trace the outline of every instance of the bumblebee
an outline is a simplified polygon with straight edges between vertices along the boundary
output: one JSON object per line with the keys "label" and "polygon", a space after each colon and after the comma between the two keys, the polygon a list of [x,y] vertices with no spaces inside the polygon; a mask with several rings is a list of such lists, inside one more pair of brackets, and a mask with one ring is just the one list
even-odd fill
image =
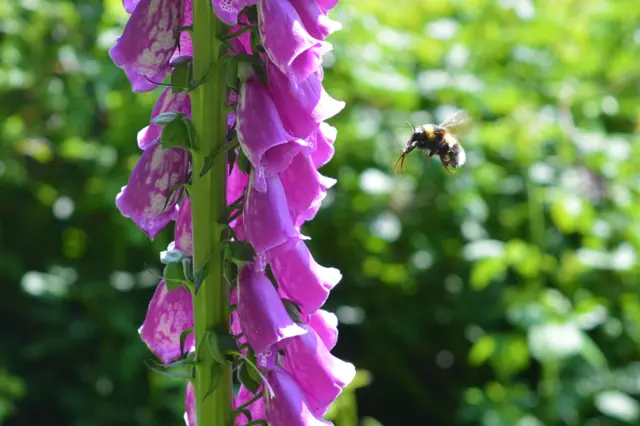
{"label": "bumblebee", "polygon": [[394,169],[395,174],[399,164],[402,175],[404,172],[404,164],[406,156],[417,148],[423,150],[423,158],[429,152],[428,159],[436,155],[439,157],[445,170],[451,174],[455,174],[455,169],[461,167],[466,162],[466,153],[457,138],[465,135],[471,129],[472,121],[467,112],[463,110],[459,110],[444,121],[440,125],[428,124],[416,127],[409,123],[413,131],[410,139],[395,164]]}

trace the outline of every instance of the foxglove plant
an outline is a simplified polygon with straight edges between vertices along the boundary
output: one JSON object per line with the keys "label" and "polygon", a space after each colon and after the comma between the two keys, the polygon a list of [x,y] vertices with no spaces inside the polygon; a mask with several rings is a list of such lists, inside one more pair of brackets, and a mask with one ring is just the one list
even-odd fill
{"label": "foxglove plant", "polygon": [[[167,374],[182,368],[187,379],[185,419],[188,425],[257,425],[286,426],[331,424],[323,419],[326,410],[355,375],[354,367],[330,354],[337,341],[337,317],[321,309],[333,287],[342,279],[339,270],[318,265],[309,251],[301,226],[315,216],[328,189],[336,182],[317,171],[333,157],[336,129],[324,122],[344,109],[344,103],[333,99],[324,89],[321,56],[332,48],[324,39],[341,26],[327,16],[338,0],[123,0],[131,19],[109,53],[117,66],[123,69],[137,93],[165,86],[153,111],[149,125],[138,133],[138,147],[144,151],[129,180],[116,199],[118,209],[152,239],[173,220],[174,240],[160,258],[166,266],[139,332],[143,340],[160,361],[154,368]],[[232,391],[232,374],[235,370],[240,386],[236,395]]]}

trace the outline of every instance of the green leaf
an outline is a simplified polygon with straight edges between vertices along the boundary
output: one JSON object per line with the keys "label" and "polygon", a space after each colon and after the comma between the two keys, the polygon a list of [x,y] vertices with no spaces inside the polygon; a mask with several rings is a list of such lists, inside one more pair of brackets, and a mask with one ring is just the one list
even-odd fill
{"label": "green leaf", "polygon": [[237,161],[239,169],[245,174],[249,174],[251,171],[252,166],[249,160],[244,153],[242,149],[238,151],[238,161]]}
{"label": "green leaf", "polygon": [[186,340],[187,337],[194,332],[193,328],[188,328],[183,331],[180,336],[180,350],[181,356],[185,356],[185,348],[184,348]]}
{"label": "green leaf", "polygon": [[187,133],[187,146],[194,150],[198,149],[198,144],[197,133],[193,121],[185,116],[181,116],[182,120],[185,126]]}
{"label": "green leaf", "polygon": [[214,331],[207,331],[206,340],[210,353],[212,357],[217,363],[221,364],[225,364],[227,360],[223,352],[220,347],[218,336]]}
{"label": "green leaf", "polygon": [[168,290],[173,290],[178,288],[182,286],[182,283],[185,279],[181,263],[174,262],[167,265],[165,267],[163,275]]}
{"label": "green leaf", "polygon": [[224,263],[224,267],[223,271],[224,277],[228,282],[234,284],[236,281],[238,273],[238,268],[236,264],[234,262],[230,261],[225,261]]}
{"label": "green leaf", "polygon": [[202,402],[210,395],[214,392],[220,382],[222,375],[222,368],[216,364],[212,364],[210,367],[210,383],[209,388],[204,396],[203,395]]}
{"label": "green leaf", "polygon": [[233,241],[228,243],[226,253],[228,257],[234,261],[239,262],[252,262],[256,255],[255,251],[250,243],[245,241]]}
{"label": "green leaf", "polygon": [[201,177],[205,176],[207,172],[211,169],[213,165],[213,161],[212,157],[208,156],[206,156],[204,160],[204,163],[199,175]]}
{"label": "green leaf", "polygon": [[194,291],[197,296],[197,294],[202,284],[208,275],[209,271],[209,262],[207,261],[204,266],[200,269],[196,269],[194,272]]}
{"label": "green leaf", "polygon": [[238,373],[238,380],[251,392],[255,394],[258,390],[261,383],[258,376],[258,380],[255,379],[255,375],[251,373],[253,368],[248,365],[247,362],[241,362],[239,366]]}
{"label": "green leaf", "polygon": [[170,81],[172,88],[172,93],[179,93],[184,91],[188,88],[191,81],[193,77],[192,66],[192,62],[190,57],[183,56],[174,61],[173,66],[174,68],[172,72]]}
{"label": "green leaf", "polygon": [[189,146],[189,134],[184,120],[180,119],[176,119],[165,125],[162,132],[161,141],[163,148],[171,148],[176,147]]}
{"label": "green leaf", "polygon": [[161,114],[160,114],[152,119],[151,122],[157,125],[164,126],[174,121],[183,115],[181,113],[173,112],[166,112]]}
{"label": "green leaf", "polygon": [[232,58],[227,62],[225,73],[225,79],[227,84],[231,89],[236,90],[238,89],[238,62]]}
{"label": "green leaf", "polygon": [[183,276],[189,281],[193,281],[194,280],[192,258],[188,256],[186,256],[181,260],[183,272]]}

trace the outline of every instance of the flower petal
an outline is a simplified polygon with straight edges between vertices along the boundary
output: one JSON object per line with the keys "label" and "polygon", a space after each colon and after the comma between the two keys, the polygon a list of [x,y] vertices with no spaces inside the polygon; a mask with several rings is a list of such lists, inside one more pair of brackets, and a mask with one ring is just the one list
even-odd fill
{"label": "flower petal", "polygon": [[174,187],[187,181],[188,173],[188,156],[186,151],[178,148],[163,149],[157,140],[156,142],[143,152],[131,175],[128,183],[116,197],[116,205],[123,216],[131,218],[138,227],[152,239],[171,221],[176,208],[177,202],[182,192],[182,188],[176,190],[172,193]]}
{"label": "flower petal", "polygon": [[291,75],[295,81],[303,82],[321,66],[321,57],[333,48],[330,44],[316,39],[309,34],[302,24],[300,16],[288,0],[271,0],[258,2],[258,10],[259,28],[265,51],[273,63],[286,75]]}
{"label": "flower petal", "polygon": [[[248,409],[251,414],[251,421],[265,419],[264,408],[264,396],[248,406]],[[234,409],[236,409],[249,401],[256,396],[243,385],[241,385],[238,394],[234,399]],[[240,414],[236,419],[236,425],[240,426],[249,423],[250,420],[244,415]],[[258,389],[258,393],[262,391],[263,387],[262,386]]]}
{"label": "flower petal", "polygon": [[265,414],[270,426],[331,426],[334,424],[324,420],[315,416],[310,409],[304,394],[298,386],[293,378],[280,368],[276,368],[269,373],[267,378],[274,392],[274,398],[266,400],[265,407]]}
{"label": "flower petal", "polygon": [[310,410],[318,417],[323,416],[332,402],[338,397],[344,387],[352,381],[356,373],[354,365],[341,360],[332,355],[310,326],[302,325],[308,332],[291,340],[284,349],[283,367],[295,380],[305,394]]}
{"label": "flower petal", "polygon": [[270,250],[267,254],[267,258],[279,286],[279,293],[284,297],[291,300],[299,306],[303,312],[310,313],[319,309],[327,300],[329,293],[342,278],[340,271],[335,268],[329,268],[319,265],[313,258],[304,241],[296,238],[291,238],[286,242]]}
{"label": "flower petal", "polygon": [[170,70],[169,63],[177,45],[177,32],[182,22],[183,0],[140,0],[127,23],[122,36],[118,38],[116,44],[110,49],[109,54],[116,65],[123,69],[131,82],[134,91],[143,92],[155,89],[157,85],[149,81],[161,82]]}
{"label": "flower petal", "polygon": [[[284,128],[277,110],[266,87],[256,78],[252,77],[245,82],[240,91],[240,97],[237,110],[236,127],[239,141],[243,151],[251,163],[258,171],[258,185],[261,190],[264,186],[264,178],[285,169],[292,158],[299,150],[301,146],[308,146],[305,141],[292,137]],[[267,151],[279,147],[272,155],[266,156]]]}
{"label": "flower petal", "polygon": [[189,197],[185,197],[179,206],[174,229],[175,248],[188,255],[193,256],[192,222],[191,207],[191,202]]}
{"label": "flower petal", "polygon": [[143,128],[138,134],[138,146],[142,149],[147,149],[156,139],[160,138],[162,131],[162,127],[151,122],[154,118],[163,113],[168,112],[172,112],[183,113],[190,117],[191,111],[191,106],[189,94],[187,92],[173,93],[170,87],[166,87],[158,99],[154,108],[151,114],[150,123],[147,127]]}
{"label": "flower petal", "polygon": [[252,245],[257,253],[262,253],[285,242],[290,238],[301,236],[294,226],[288,208],[285,192],[279,177],[273,176],[266,180],[267,186],[266,192],[259,192],[252,181],[249,186],[243,213],[243,220],[247,239]]}
{"label": "flower petal", "polygon": [[241,327],[250,345],[256,353],[264,352],[275,344],[307,332],[291,319],[273,285],[262,271],[257,271],[253,264],[248,264],[241,271],[238,280],[239,295],[238,308],[238,315]]}
{"label": "flower petal", "polygon": [[305,138],[315,130],[320,122],[324,121],[336,115],[345,107],[345,102],[334,100],[323,88],[321,79],[317,75],[313,74],[303,81],[292,87],[292,83],[287,75],[284,74],[269,60],[266,65],[270,91],[283,123],[288,133],[296,137]]}
{"label": "flower petal", "polygon": [[338,327],[338,319],[336,315],[330,312],[323,310],[319,310],[305,317],[305,323],[311,326],[328,350],[332,350],[335,346],[337,342],[338,334],[337,325]]}
{"label": "flower petal", "polygon": [[315,167],[318,169],[328,163],[332,158],[335,152],[334,142],[337,136],[337,129],[334,127],[326,123],[320,123],[315,133],[308,139],[310,154]]}
{"label": "flower petal", "polygon": [[195,392],[192,383],[189,381],[187,381],[185,396],[185,403],[186,411],[184,416],[185,418],[185,422],[187,426],[197,426],[197,417],[195,397]]}
{"label": "flower petal", "polygon": [[[183,331],[194,327],[192,299],[191,294],[184,286],[169,291],[164,281],[160,281],[150,302],[145,320],[139,330],[141,338],[153,353],[165,364],[172,362],[181,356],[180,349],[180,337]],[[186,338],[184,350],[188,351],[195,344],[193,332]]]}
{"label": "flower petal", "polygon": [[327,189],[335,184],[336,180],[324,176],[318,173],[310,157],[300,153],[293,160],[288,168],[283,172],[279,174],[285,191],[289,209],[295,226],[298,227],[304,222],[312,219],[319,209],[322,201],[326,195]]}
{"label": "flower petal", "polygon": [[256,4],[260,0],[212,0],[213,8],[216,15],[221,21],[228,25],[235,25],[238,21],[238,14],[247,6]]}
{"label": "flower petal", "polygon": [[336,31],[340,30],[342,26],[339,22],[331,20],[327,15],[327,11],[320,6],[318,0],[289,0],[295,8],[299,15],[303,24],[311,36],[320,40],[324,40],[327,36]]}

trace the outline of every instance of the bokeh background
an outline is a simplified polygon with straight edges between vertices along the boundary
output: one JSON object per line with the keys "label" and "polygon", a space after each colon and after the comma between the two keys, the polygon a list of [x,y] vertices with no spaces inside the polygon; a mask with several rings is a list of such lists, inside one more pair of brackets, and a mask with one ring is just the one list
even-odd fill
{"label": "bokeh background", "polygon": [[[356,384],[343,395],[330,414],[338,426],[471,425],[494,426],[606,426],[640,424],[640,88],[640,2],[633,0],[450,0],[343,0],[331,16],[345,27],[330,38],[335,50],[326,57],[325,86],[334,97],[347,101],[348,109],[330,122],[339,128],[336,158],[321,171],[339,180],[316,219],[304,228],[318,262],[339,268],[345,276],[326,306],[340,317],[341,338],[335,352],[361,369]],[[183,424],[183,384],[151,373],[142,362],[151,356],[136,334],[160,270],[158,255],[173,234],[168,228],[152,243],[114,208],[114,199],[140,154],[135,141],[136,132],[147,123],[158,93],[134,95],[122,72],[111,63],[106,53],[127,19],[119,0],[3,0],[0,4],[0,328],[0,421],[3,425],[128,426],[165,426]],[[467,108],[477,119],[474,131],[463,140],[470,160],[454,178],[444,172],[435,158],[427,164],[411,156],[405,177],[391,175],[392,165],[410,133],[406,120],[416,124],[441,121],[456,108]]]}

